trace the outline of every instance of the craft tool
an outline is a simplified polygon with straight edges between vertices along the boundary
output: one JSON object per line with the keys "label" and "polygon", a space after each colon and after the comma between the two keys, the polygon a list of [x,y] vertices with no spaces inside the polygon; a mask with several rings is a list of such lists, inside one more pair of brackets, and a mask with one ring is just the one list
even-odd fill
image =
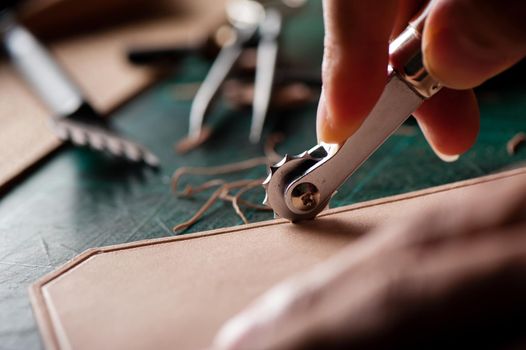
{"label": "craft tool", "polygon": [[189,128],[189,138],[199,139],[207,113],[214,98],[241,54],[244,46],[258,33],[259,39],[257,47],[257,58],[255,78],[255,90],[252,111],[252,120],[249,140],[254,143],[259,142],[271,97],[278,52],[278,40],[282,27],[283,12],[288,12],[303,5],[305,1],[269,1],[257,2],[253,0],[232,0],[227,3],[227,16],[234,29],[235,34],[232,42],[222,48],[196,95],[191,106]]}
{"label": "craft tool", "polygon": [[118,157],[122,157],[133,162],[140,162],[152,166],[158,166],[159,162],[157,157],[145,147],[120,135],[114,131],[108,119],[100,115],[89,103],[83,95],[79,87],[74,83],[46,49],[33,35],[16,20],[15,15],[5,7],[4,11],[0,11],[0,36],[5,50],[20,74],[51,110],[54,115],[51,120],[51,126],[58,137],[79,146],[88,146],[96,150],[102,151]]}
{"label": "craft tool", "polygon": [[429,8],[429,4],[389,46],[390,64],[388,68],[388,81],[382,94],[377,103],[358,130],[342,144],[330,144],[322,143],[297,156],[286,156],[279,162],[270,168],[270,173],[263,185],[266,191],[265,203],[273,209],[276,215],[294,222],[315,217],[325,208],[336,191],[365,161],[422,103],[440,90],[441,84],[428,74],[422,62],[421,43],[421,35]]}

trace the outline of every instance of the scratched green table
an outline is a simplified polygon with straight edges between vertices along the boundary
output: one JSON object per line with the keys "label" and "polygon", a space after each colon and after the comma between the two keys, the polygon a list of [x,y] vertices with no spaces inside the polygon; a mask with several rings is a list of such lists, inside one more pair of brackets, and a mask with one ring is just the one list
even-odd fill
{"label": "scratched green table", "polygon": [[[176,155],[172,145],[186,134],[190,102],[176,99],[177,87],[182,83],[202,79],[208,67],[206,62],[190,59],[180,67],[179,73],[144,93],[117,112],[115,118],[119,129],[149,146],[160,157],[163,167],[158,171],[131,166],[87,150],[64,147],[2,196],[0,204],[0,349],[33,349],[42,347],[27,295],[27,287],[38,278],[88,248],[173,235],[171,227],[189,218],[204,201],[206,193],[191,199],[178,198],[170,192],[169,183],[172,172],[181,165],[197,166],[222,164],[262,155],[262,148],[248,143],[249,111],[230,112],[221,103],[211,117],[216,133],[206,145],[184,156]],[[513,90],[499,93],[485,93],[482,97],[482,128],[477,144],[456,163],[446,164],[434,156],[414,123],[407,124],[405,131],[390,138],[342,188],[332,202],[333,207],[419,189],[483,175],[518,165],[526,160],[525,148],[512,157],[506,153],[506,143],[517,131],[526,131],[526,91]],[[299,153],[315,143],[314,117],[316,105],[312,104],[292,112],[272,114],[265,133],[283,131],[288,137],[278,148],[279,152]],[[284,39],[289,59],[309,56],[311,67],[318,65],[321,52],[321,25],[319,20],[312,22],[313,16],[320,16],[317,4],[309,6],[304,15],[291,20]],[[200,222],[184,233],[193,232],[241,224],[228,203],[217,203]],[[248,172],[227,177],[228,179],[257,178],[265,175],[265,169],[261,167]],[[271,213],[246,210],[247,217],[252,221],[271,219]],[[254,201],[261,201],[263,191],[253,191],[247,198]],[[195,184],[204,181],[206,177],[193,177],[182,182]],[[310,28],[308,35],[301,34],[306,25]]]}

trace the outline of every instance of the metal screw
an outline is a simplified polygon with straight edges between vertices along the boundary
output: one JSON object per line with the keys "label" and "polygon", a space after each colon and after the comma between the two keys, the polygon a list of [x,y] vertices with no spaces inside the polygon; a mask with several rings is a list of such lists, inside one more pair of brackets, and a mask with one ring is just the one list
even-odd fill
{"label": "metal screw", "polygon": [[316,186],[311,183],[304,182],[299,184],[292,190],[291,195],[291,202],[294,207],[295,208],[302,211],[309,211],[315,208],[319,202],[320,196],[319,191]]}

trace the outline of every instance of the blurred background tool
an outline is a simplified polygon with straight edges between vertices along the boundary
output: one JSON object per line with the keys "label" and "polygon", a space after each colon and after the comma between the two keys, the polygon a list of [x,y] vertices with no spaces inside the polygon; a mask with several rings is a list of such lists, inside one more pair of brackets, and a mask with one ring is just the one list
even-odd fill
{"label": "blurred background tool", "polygon": [[[209,120],[216,132],[204,145],[184,156],[173,152],[173,141],[186,137],[191,100],[175,98],[183,95],[182,88],[202,81],[209,69],[209,62],[197,57],[188,57],[176,72],[152,87],[158,76],[156,67],[130,65],[124,53],[128,47],[162,47],[191,45],[199,42],[225,22],[224,0],[143,0],[139,8],[136,0],[37,0],[28,3],[42,8],[45,2],[51,5],[30,15],[19,12],[24,24],[41,39],[81,86],[95,108],[105,114],[111,113],[113,126],[149,147],[161,160],[162,168],[155,172],[112,160],[100,153],[77,147],[60,147],[3,189],[0,205],[0,349],[41,349],[42,345],[28,301],[27,288],[29,284],[86,249],[174,235],[170,228],[195,213],[208,193],[194,200],[182,200],[170,193],[169,184],[173,170],[181,166],[217,166],[261,156],[261,147],[247,147],[247,134],[250,127],[250,111],[229,109],[228,121],[221,106],[210,113]],[[517,132],[526,131],[525,64],[506,75],[512,79],[478,91],[482,114],[480,135],[475,146],[454,163],[444,163],[433,153],[413,119],[400,132],[395,133],[353,176],[337,193],[332,203],[335,207],[471,178],[519,165],[526,161],[526,147],[519,147],[514,155],[507,154],[506,144]],[[46,124],[49,115],[23,85],[5,59],[0,64],[0,169],[14,169],[0,179],[10,178],[28,163],[33,164],[59,144]],[[298,15],[287,19],[280,37],[279,64],[275,73],[274,86],[303,76],[319,84],[323,39],[321,0],[309,0]],[[298,153],[316,143],[315,122],[318,95],[300,108],[285,111],[275,108],[266,123],[265,130],[279,131],[286,135],[276,152]],[[231,206],[219,203],[187,233],[240,224],[241,220],[231,210]],[[107,6],[112,4],[112,10],[87,17],[82,4],[88,7],[96,3]],[[272,213],[248,209],[245,213],[250,222],[271,219]],[[242,196],[247,201],[260,202],[265,194],[260,190]],[[242,175],[254,179],[266,176],[262,166]],[[182,185],[198,185],[209,177],[190,177]],[[243,79],[236,80],[248,84],[253,82],[253,66]],[[94,25],[93,18],[106,19],[107,25],[102,27]],[[283,62],[293,62],[293,70],[284,71]],[[242,101],[250,110],[252,98],[247,96]],[[72,33],[85,20],[83,33]],[[239,180],[239,173],[224,178],[228,181]],[[42,34],[44,29],[63,35]],[[59,6],[61,10],[62,20],[57,20]],[[147,295],[146,302],[156,295]]]}
{"label": "blurred background tool", "polygon": [[216,96],[222,84],[238,59],[242,51],[243,47],[255,34],[264,15],[263,7],[257,2],[250,0],[232,0],[227,3],[226,11],[228,18],[233,27],[233,36],[230,43],[226,44],[221,50],[200,87],[193,101],[190,113],[189,130],[189,137],[193,139],[198,139],[201,134],[205,116],[213,100]]}
{"label": "blurred background tool", "polygon": [[250,140],[254,143],[259,142],[271,97],[278,52],[278,41],[282,26],[282,19],[283,11],[301,7],[305,1],[268,1],[258,2],[251,0],[230,0],[226,5],[226,11],[228,19],[232,26],[233,30],[231,41],[225,44],[219,53],[208,74],[202,83],[194,99],[190,113],[189,138],[196,140],[200,138],[206,115],[220,88],[231,71],[234,65],[239,58],[243,50],[255,35],[259,34],[258,39],[252,120],[250,131]]}
{"label": "blurred background tool", "polygon": [[159,162],[156,156],[140,144],[124,138],[113,131],[108,119],[97,113],[85,99],[79,88],[72,81],[44,47],[32,34],[16,21],[15,16],[9,8],[5,7],[0,10],[0,31],[5,49],[20,74],[33,89],[42,99],[53,113],[52,126],[57,135],[60,139],[69,141],[78,146],[88,146],[96,150],[107,152],[115,156],[122,157],[134,162],[143,162],[151,166],[158,166]]}
{"label": "blurred background tool", "polygon": [[[128,121],[121,124],[116,116],[122,110],[128,110],[128,103],[140,93],[173,71],[162,67],[131,65],[124,55],[126,48],[139,46],[158,47],[173,45],[191,45],[196,42],[200,42],[225,21],[223,0],[28,0],[17,5],[17,17],[21,24],[39,39],[82,90],[84,96],[96,111],[105,116],[111,116],[111,124],[115,131],[149,147],[159,158],[159,149],[155,147],[155,140],[148,139],[146,129],[130,129]],[[22,180],[32,169],[41,165],[44,159],[60,149],[72,149],[69,142],[63,143],[49,127],[49,119],[54,115],[26,85],[0,44],[0,191]],[[101,156],[115,166],[126,161],[122,158],[109,157],[102,152],[92,152]],[[142,111],[142,118],[150,119],[150,111]],[[186,122],[181,127],[186,131]]]}
{"label": "blurred background tool", "polygon": [[252,143],[259,143],[270,102],[278,52],[278,40],[282,25],[282,16],[279,10],[275,7],[266,8],[264,20],[261,22],[259,32],[260,38],[257,50],[257,67],[255,76],[254,97],[252,111],[252,120],[250,130],[249,138]]}

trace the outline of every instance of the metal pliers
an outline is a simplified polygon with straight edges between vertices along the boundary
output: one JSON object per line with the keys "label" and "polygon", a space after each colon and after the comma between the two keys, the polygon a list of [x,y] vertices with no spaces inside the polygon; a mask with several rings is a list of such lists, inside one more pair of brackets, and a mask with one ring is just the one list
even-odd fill
{"label": "metal pliers", "polygon": [[421,43],[421,34],[430,7],[429,4],[389,46],[390,63],[388,67],[388,81],[379,100],[358,130],[342,144],[328,144],[322,143],[297,156],[287,156],[270,168],[270,174],[263,184],[266,191],[265,203],[273,209],[276,215],[294,222],[314,218],[327,206],[334,193],[403,122],[421,105],[424,100],[432,96],[441,89],[441,84],[427,72],[422,62]]}

